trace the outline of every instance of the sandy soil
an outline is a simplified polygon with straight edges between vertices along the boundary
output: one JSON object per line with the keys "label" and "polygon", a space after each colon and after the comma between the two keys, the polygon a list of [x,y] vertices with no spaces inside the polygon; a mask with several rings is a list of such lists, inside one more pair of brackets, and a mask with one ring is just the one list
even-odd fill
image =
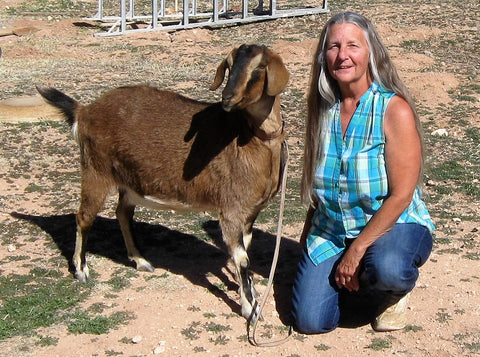
{"label": "sandy soil", "polygon": [[[260,348],[250,345],[246,339],[246,321],[239,316],[238,296],[231,265],[218,240],[210,243],[199,240],[176,227],[174,216],[169,223],[138,223],[146,234],[171,236],[164,247],[152,246],[145,240],[142,244],[151,250],[148,254],[156,268],[153,280],[144,272],[129,278],[130,285],[111,296],[105,283],[99,283],[94,293],[84,304],[84,308],[102,302],[110,313],[117,311],[133,311],[136,317],[126,325],[102,335],[70,334],[64,325],[53,326],[39,330],[37,334],[59,338],[57,345],[42,347],[34,345],[35,337],[18,337],[0,342],[0,356],[146,356],[150,355],[183,356],[316,356],[472,356],[480,353],[480,267],[478,259],[466,259],[464,255],[469,252],[478,253],[480,222],[472,220],[459,219],[443,221],[435,239],[449,238],[449,245],[437,245],[429,260],[422,269],[417,287],[412,293],[408,310],[409,329],[390,333],[375,333],[363,318],[363,309],[352,309],[353,319],[333,332],[325,335],[307,336],[295,333],[292,339],[278,347]],[[135,34],[103,40],[92,36],[94,30],[81,28],[76,24],[78,19],[55,21],[20,17],[3,26],[34,26],[39,30],[25,37],[9,36],[0,38],[3,59],[11,61],[42,56],[61,65],[61,59],[84,56],[85,60],[98,59],[101,54],[85,51],[86,45],[107,41],[118,45],[127,44],[142,47],[153,43],[176,48],[185,55],[198,50],[227,53],[215,30],[197,29],[170,34],[162,32]],[[20,176],[0,183],[1,208],[0,221],[4,226],[16,221],[28,222],[40,228],[35,239],[20,231],[14,244],[0,246],[0,274],[21,273],[24,269],[21,264],[4,259],[10,255],[26,255],[40,260],[60,255],[49,243],[61,236],[63,230],[73,230],[78,181],[66,188],[70,198],[62,208],[56,209],[49,205],[53,196],[65,195],[61,190],[47,194],[26,190],[30,183],[28,178]],[[379,6],[374,10],[378,28],[388,46],[402,76],[416,99],[432,110],[442,104],[452,102],[451,95],[465,78],[438,66],[438,59],[430,53],[405,53],[399,45],[406,40],[423,41],[448,32],[447,26],[396,26],[390,21],[381,22],[382,16],[400,10],[387,6]],[[290,289],[299,252],[298,239],[304,217],[298,217],[298,221],[286,224],[280,259],[282,279],[276,283],[264,313],[265,321],[259,325],[260,340],[284,338],[286,332],[280,327],[290,322],[289,311]],[[273,49],[282,56],[293,75],[286,98],[295,91],[304,93],[308,80],[309,67],[316,42],[315,37],[306,36],[293,41],[279,39],[272,44]],[[124,252],[109,253],[110,245],[96,247],[88,256],[90,266],[99,274],[98,281],[105,282],[120,267],[128,266]],[[275,229],[260,223],[251,253],[254,277],[257,282],[268,276],[269,261],[255,262],[255,258],[273,250]],[[76,171],[75,156],[70,160],[59,154],[39,164],[36,170],[47,169],[59,173]],[[464,196],[450,196],[450,202],[465,202],[451,209],[460,217],[467,214],[480,217],[479,202],[466,202]],[[118,229],[112,218],[111,206],[102,213],[98,223],[104,230],[114,232],[118,245],[122,244]],[[43,139],[47,143],[62,143],[74,149],[74,142],[63,132],[50,128]],[[290,27],[306,21],[323,22],[327,15],[306,19],[299,18],[282,23],[278,30],[288,32]],[[445,117],[437,116],[433,119],[435,128],[462,131],[452,126]],[[33,44],[48,41],[65,41],[69,46],[56,46],[54,52]],[[199,85],[195,79],[178,82],[172,89],[181,90]],[[293,127],[288,140],[294,145],[301,140],[303,134]],[[166,53],[150,53],[148,58],[158,61],[173,61]],[[6,167],[13,160],[0,151],[1,171],[10,172]],[[31,116],[7,114],[13,121],[32,120]],[[18,140],[29,141],[37,132],[20,134]],[[58,267],[64,276],[71,276],[67,264]],[[63,80],[52,76],[45,84],[57,85]],[[208,328],[210,322],[225,328],[219,332]],[[268,23],[261,28],[276,30],[276,24]],[[473,125],[480,126],[479,117],[472,116]],[[294,147],[294,159],[299,161],[300,151]],[[210,229],[218,236],[218,228],[214,223]],[[213,74],[216,63],[207,64]],[[55,179],[49,178],[45,183],[53,186]],[[468,247],[465,238],[471,240],[473,248]],[[193,61],[192,56],[184,56],[184,61]],[[288,121],[289,107],[283,107]],[[0,127],[5,131],[7,127],[4,120]],[[6,4],[12,6],[17,2],[10,0]],[[388,345],[384,348],[375,348],[383,343]],[[265,285],[258,284],[261,293]],[[24,212],[12,216],[11,212]]]}

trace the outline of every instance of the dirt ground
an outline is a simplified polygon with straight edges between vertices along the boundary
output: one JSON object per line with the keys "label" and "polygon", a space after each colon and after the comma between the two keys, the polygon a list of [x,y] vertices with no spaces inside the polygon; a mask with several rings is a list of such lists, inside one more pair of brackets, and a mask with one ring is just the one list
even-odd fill
{"label": "dirt ground", "polygon": [[[437,244],[429,260],[424,266],[408,307],[409,326],[405,330],[388,333],[375,333],[367,321],[362,320],[363,311],[352,310],[353,319],[333,332],[323,335],[307,336],[295,333],[289,341],[276,347],[258,348],[246,341],[246,323],[239,315],[237,288],[228,259],[219,242],[203,242],[176,225],[174,215],[168,223],[143,221],[137,225],[146,234],[171,235],[165,247],[143,246],[153,249],[148,255],[156,268],[155,279],[149,279],[147,272],[129,277],[129,287],[108,295],[106,284],[99,283],[94,292],[83,304],[84,308],[100,302],[111,311],[132,311],[136,318],[106,334],[70,334],[63,324],[40,329],[38,334],[59,339],[55,346],[35,346],[33,337],[16,337],[0,342],[0,356],[142,356],[155,355],[178,356],[386,356],[472,356],[480,354],[480,264],[478,258],[480,234],[480,205],[457,193],[434,204],[433,217],[437,222],[436,241],[448,240],[448,244]],[[132,59],[143,57],[175,67],[198,61],[198,53],[222,56],[238,42],[256,42],[256,30],[284,32],[272,41],[271,47],[281,55],[292,75],[283,108],[288,128],[290,118],[301,122],[304,108],[288,106],[289,98],[306,92],[311,59],[321,26],[330,15],[318,15],[231,28],[238,36],[228,47],[217,30],[197,29],[173,33],[151,32],[105,38],[93,37],[99,29],[77,25],[81,18],[54,20],[27,16],[1,21],[4,27],[34,26],[38,31],[28,35],[0,37],[0,66],[12,65],[12,70],[3,72],[15,76],[15,65],[41,59],[56,72],[42,80],[42,84],[63,87],[87,100],[97,96],[84,89],[86,78],[67,79],[61,76],[63,62],[81,58],[86,62],[128,57],[127,46],[135,46],[141,49]],[[56,180],[61,175],[77,171],[75,144],[66,131],[50,127],[45,132],[35,129],[4,140],[32,157],[31,177],[43,170],[52,172],[41,184],[51,187],[51,192],[29,190],[31,178],[11,174],[12,151],[0,147],[0,204],[0,221],[5,227],[18,221],[38,227],[38,236],[33,239],[28,232],[19,231],[15,243],[0,245],[0,274],[22,273],[22,264],[5,259],[10,255],[27,255],[38,261],[60,255],[59,251],[47,244],[61,235],[63,230],[73,230],[79,184],[77,180],[67,187],[58,187]],[[462,127],[451,123],[437,109],[452,102],[452,95],[467,78],[449,67],[447,58],[440,58],[428,51],[405,51],[401,44],[424,42],[463,29],[432,16],[437,22],[416,22],[414,26],[396,22],[403,14],[417,11],[420,18],[430,11],[438,15],[440,6],[429,3],[416,6],[414,2],[404,1],[400,7],[393,2],[377,1],[376,6],[367,6],[365,2],[356,2],[354,9],[372,17],[397,66],[401,76],[424,111],[431,113],[422,118],[432,129],[446,129],[450,135],[462,136]],[[290,323],[289,308],[290,289],[299,252],[298,240],[304,216],[285,224],[280,258],[283,281],[276,283],[259,327],[260,340],[279,339],[287,335],[283,325]],[[259,223],[251,252],[254,276],[261,293],[266,286],[258,283],[268,277],[269,259],[255,262],[264,252],[273,250],[275,225]],[[97,281],[104,282],[120,267],[129,266],[123,251],[118,254],[107,252],[99,245],[88,253],[89,264],[98,275]],[[16,123],[37,118],[58,119],[48,108],[35,102],[34,117],[15,107],[0,106],[0,127],[3,135]],[[297,145],[302,139],[301,125],[294,126],[291,120],[288,141],[292,147],[293,175],[298,178],[301,152]],[[71,157],[60,151],[42,159],[27,144],[40,134],[44,146],[63,145],[71,149]],[[101,213],[98,223],[104,231],[114,232],[120,246],[121,240],[110,206]],[[207,88],[209,84],[186,78],[169,85],[170,89],[195,93],[195,86]],[[117,83],[113,66],[107,73],[86,73],[91,87],[102,82]],[[1,94],[4,100],[34,95],[34,84],[25,81],[26,90],[18,96]],[[476,111],[468,119],[476,128],[480,127],[478,112],[480,95],[477,95]],[[143,49],[153,45],[166,47],[168,51],[153,52]],[[72,276],[65,262],[58,267],[64,276]],[[52,199],[63,195],[66,201],[52,208]],[[207,62],[204,69],[212,74],[218,62]],[[108,52],[95,51],[106,42],[115,50]],[[20,1],[6,0],[0,6],[15,6]],[[210,223],[208,230],[218,237],[218,227]],[[221,332],[208,328],[209,322],[223,327]],[[439,215],[442,209],[452,213],[447,220]],[[426,189],[427,194],[440,183],[430,182]],[[332,4],[332,11],[349,8]],[[302,26],[315,29],[302,34]],[[429,152],[427,156],[444,155],[439,152]],[[182,244],[175,243],[175,236],[182,238]],[[32,82],[41,81],[34,72]],[[471,252],[477,259],[464,258]],[[6,79],[4,88],[13,88]],[[477,219],[463,219],[467,214]]]}

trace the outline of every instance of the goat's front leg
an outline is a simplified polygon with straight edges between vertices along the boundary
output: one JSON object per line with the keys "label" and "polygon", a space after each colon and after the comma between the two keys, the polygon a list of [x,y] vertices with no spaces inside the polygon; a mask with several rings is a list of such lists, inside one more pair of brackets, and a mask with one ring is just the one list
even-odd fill
{"label": "goat's front leg", "polygon": [[249,259],[244,242],[243,231],[243,225],[221,217],[220,222],[222,228],[223,238],[227,246],[230,255],[235,265],[237,281],[239,285],[239,291],[242,317],[243,316],[248,319],[256,318],[258,306],[255,297],[255,292],[249,272]]}
{"label": "goat's front leg", "polygon": [[[257,216],[257,214],[256,214],[247,219],[246,222],[243,227],[243,235],[242,233],[243,239],[244,248],[247,253],[250,246],[253,235],[253,225]],[[257,292],[253,283],[252,282],[251,287],[252,294],[254,298],[258,297],[259,294]]]}
{"label": "goat's front leg", "polygon": [[127,250],[128,256],[130,260],[135,262],[137,270],[144,271],[153,272],[154,270],[153,266],[140,254],[134,242],[132,231],[132,225],[135,205],[129,203],[127,194],[125,190],[121,189],[119,191],[119,199],[116,211],[116,215],[119,222]]}

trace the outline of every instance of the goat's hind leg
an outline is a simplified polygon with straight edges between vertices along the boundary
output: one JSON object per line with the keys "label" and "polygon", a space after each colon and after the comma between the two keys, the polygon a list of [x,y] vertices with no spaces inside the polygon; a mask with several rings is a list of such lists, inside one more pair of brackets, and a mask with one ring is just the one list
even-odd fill
{"label": "goat's hind leg", "polygon": [[154,270],[153,266],[141,255],[137,247],[136,247],[132,233],[132,225],[135,206],[129,202],[127,192],[123,189],[119,189],[119,199],[116,211],[116,215],[119,222],[127,250],[128,256],[130,260],[135,262],[137,270],[144,271],[153,272]]}
{"label": "goat's hind leg", "polygon": [[97,214],[104,204],[108,191],[108,184],[96,178],[93,180],[89,180],[91,172],[87,171],[82,174],[81,204],[78,212],[76,216],[76,221],[77,229],[75,247],[74,253],[72,258],[72,262],[75,270],[75,278],[84,283],[86,282],[89,276],[89,271],[86,259],[86,248],[89,232],[93,224]]}
{"label": "goat's hind leg", "polygon": [[75,272],[74,273],[76,279],[85,284],[89,276],[89,271],[88,266],[86,260],[86,247],[88,235],[90,229],[93,222],[94,218],[91,220],[84,215],[80,209],[76,216],[76,224],[77,228],[76,237],[75,248],[72,260]]}

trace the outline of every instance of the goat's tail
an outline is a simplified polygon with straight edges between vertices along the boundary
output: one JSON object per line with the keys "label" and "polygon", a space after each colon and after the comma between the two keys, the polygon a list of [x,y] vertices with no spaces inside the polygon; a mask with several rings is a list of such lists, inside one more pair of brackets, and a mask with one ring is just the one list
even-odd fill
{"label": "goat's tail", "polygon": [[74,99],[54,88],[41,88],[37,86],[37,90],[46,101],[60,110],[65,117],[70,127],[73,127],[75,120],[75,112],[77,107],[79,103]]}

